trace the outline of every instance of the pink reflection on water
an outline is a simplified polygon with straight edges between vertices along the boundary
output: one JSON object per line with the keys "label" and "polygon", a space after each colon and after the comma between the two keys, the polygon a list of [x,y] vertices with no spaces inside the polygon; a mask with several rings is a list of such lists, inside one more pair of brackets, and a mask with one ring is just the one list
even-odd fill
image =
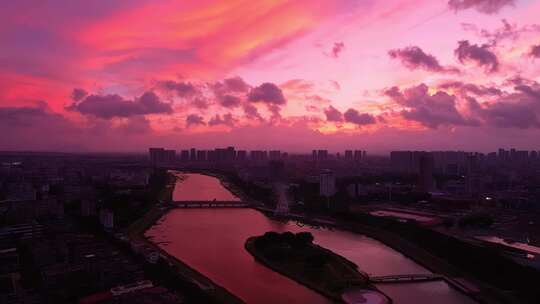
{"label": "pink reflection on water", "polygon": [[212,200],[221,201],[239,201],[241,200],[225,188],[217,178],[211,176],[199,174],[183,174],[179,172],[174,174],[180,179],[176,184],[173,194],[173,199],[176,201],[214,201]]}
{"label": "pink reflection on water", "polygon": [[[251,209],[191,209],[173,210],[157,225],[151,229],[145,234],[170,254],[178,258],[236,295],[248,303],[330,303],[327,299],[313,291],[273,271],[258,263],[254,259],[244,248],[244,242],[250,236],[263,234],[268,231],[300,231],[293,226],[269,220],[262,214]],[[169,245],[161,246],[162,241],[170,241]]]}
{"label": "pink reflection on water", "polygon": [[[166,215],[155,225],[147,231],[146,236],[170,254],[181,260],[248,303],[329,303],[330,301],[317,293],[259,264],[244,248],[244,242],[248,237],[263,234],[268,231],[285,232],[311,231],[315,238],[315,242],[353,261],[365,272],[374,275],[425,273],[429,271],[396,251],[373,239],[346,231],[317,229],[296,226],[293,222],[285,223],[272,220],[255,210],[251,209],[205,208],[207,209],[174,209]],[[428,302],[445,304],[472,303],[475,302],[451,288],[444,282],[428,282],[417,284],[384,284],[378,287],[393,299],[395,303],[407,304]],[[213,177],[197,179],[200,175],[196,174],[192,184],[188,184],[189,179],[178,183],[173,198],[178,201],[189,194],[198,195],[199,189],[208,187],[205,182],[213,183],[213,187],[229,192]],[[192,195],[188,200],[195,200]],[[226,200],[220,195],[219,199]]]}

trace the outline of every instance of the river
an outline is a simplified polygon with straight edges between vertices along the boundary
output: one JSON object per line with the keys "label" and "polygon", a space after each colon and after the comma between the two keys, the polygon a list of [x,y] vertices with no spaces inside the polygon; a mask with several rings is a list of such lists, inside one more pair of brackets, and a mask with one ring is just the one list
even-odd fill
{"label": "river", "polygon": [[[429,273],[429,271],[391,248],[373,239],[354,233],[338,230],[317,229],[299,226],[294,222],[285,223],[273,220],[253,209],[231,208],[220,208],[216,209],[174,209],[164,216],[150,229],[146,232],[146,236],[170,254],[181,260],[248,303],[330,303],[327,299],[315,292],[275,272],[256,262],[244,248],[244,242],[248,237],[262,234],[268,231],[285,232],[310,231],[314,236],[315,242],[343,256],[356,263],[360,269],[372,275]],[[377,287],[399,304],[426,303],[456,304],[461,303],[467,304],[475,302],[442,281],[436,282],[395,284],[381,284]],[[200,200],[202,188],[213,193],[212,199],[228,201],[231,195],[219,182],[216,178],[194,174],[185,174],[185,179],[177,181],[173,200]],[[216,197],[215,193],[225,193],[225,197]],[[198,184],[207,181],[203,186]]]}

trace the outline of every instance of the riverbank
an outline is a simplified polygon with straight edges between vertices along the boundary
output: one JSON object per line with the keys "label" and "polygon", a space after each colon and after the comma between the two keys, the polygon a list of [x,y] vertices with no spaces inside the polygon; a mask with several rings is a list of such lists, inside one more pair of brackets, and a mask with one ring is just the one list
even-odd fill
{"label": "riverbank", "polygon": [[[354,225],[354,220],[349,221],[345,219],[341,218],[340,219],[336,218],[332,221],[327,221],[329,220],[319,218],[315,218],[314,221],[310,218],[302,217],[304,219],[300,220],[306,222],[311,222],[317,225],[317,224],[322,223],[323,226],[326,226],[335,224],[337,228],[340,228],[340,230],[348,230],[362,235],[371,236],[375,239],[381,241],[381,243],[386,244],[391,248],[395,249],[412,260],[417,262],[418,264],[422,265],[436,273],[445,275],[445,273],[437,270],[433,267],[431,267],[430,262],[424,262],[428,260],[421,257],[419,258],[417,253],[413,250],[407,251],[407,248],[400,247],[399,240],[393,240],[390,238],[385,238],[384,235],[380,236],[377,233],[377,231],[370,231],[369,226],[365,227],[362,227]],[[144,236],[144,231],[146,231],[146,228],[151,227],[155,221],[162,217],[170,209],[166,208],[166,210],[161,209],[161,213],[154,214],[153,219],[151,211],[149,214],[150,219],[147,224],[142,226],[147,226],[139,234]],[[189,266],[182,263],[180,264],[181,268],[191,270],[195,277],[197,273],[200,275],[195,269],[205,269],[204,267],[200,268],[198,266],[194,269]],[[242,247],[243,247],[245,240],[250,236],[255,235],[258,233],[252,233],[244,236],[241,241]],[[169,254],[165,253],[165,254],[170,261],[175,261],[175,258],[171,258]],[[208,244],[207,250],[212,250],[214,244]],[[250,299],[250,295],[239,293],[243,297]],[[223,182],[224,177],[217,175],[213,175],[214,177],[219,178]],[[237,290],[232,287],[226,284],[224,285],[231,290]],[[212,285],[201,284],[203,289],[207,287]],[[259,231],[258,234],[268,231],[269,228],[264,228],[267,230]],[[273,213],[272,210],[267,210],[267,215]],[[190,238],[185,238],[182,243],[183,244],[187,240]],[[381,230],[381,228],[377,226],[375,230]],[[396,236],[394,231],[394,233],[390,233],[391,236]],[[213,284],[208,278],[208,284]],[[488,303],[501,303],[499,302],[485,302]],[[152,248],[158,247],[157,243]],[[230,278],[226,275],[220,278],[222,279],[223,277]],[[159,250],[163,255],[164,252],[165,251]],[[240,229],[237,233],[241,233]],[[144,241],[148,241],[145,237]],[[216,289],[218,286],[214,284]],[[217,279],[212,276],[209,276],[215,279]],[[240,277],[235,279],[241,279]],[[225,185],[222,183],[223,187]],[[256,223],[251,223],[254,225]],[[381,232],[384,234],[384,231]],[[186,248],[181,250],[188,249]]]}
{"label": "riverbank", "polygon": [[442,275],[447,283],[456,289],[480,303],[492,304],[513,303],[520,303],[520,301],[509,295],[505,291],[478,280],[473,276],[465,271],[451,264],[446,260],[439,257],[429,252],[425,249],[401,235],[401,233],[385,225],[386,229],[375,225],[369,225],[357,220],[348,220],[338,219],[337,223],[339,228],[366,235],[379,241],[394,249],[434,273]]}
{"label": "riverbank", "polygon": [[[293,220],[316,226],[329,227],[352,232],[356,234],[363,235],[374,239],[399,252],[403,255],[432,272],[443,276],[445,281],[453,288],[457,290],[478,302],[487,304],[520,303],[516,299],[506,294],[503,290],[497,289],[483,282],[477,280],[469,274],[462,270],[455,267],[445,260],[435,256],[419,246],[402,237],[395,231],[388,231],[378,226],[365,224],[360,221],[335,217],[324,218],[324,219],[306,216],[301,214],[288,215],[283,218]],[[267,216],[273,218],[273,212],[265,208],[255,208]]]}
{"label": "riverbank", "polygon": [[[480,303],[492,304],[513,303],[520,303],[520,302],[500,289],[494,287],[478,280],[463,270],[452,265],[447,261],[432,254],[423,248],[405,238],[400,235],[399,231],[385,229],[376,225],[365,224],[360,221],[333,217],[332,219],[320,219],[300,216],[296,214],[292,219],[314,225],[318,225],[335,228],[367,236],[377,240],[400,253],[410,259],[432,272],[443,276],[445,281],[455,289]],[[264,212],[268,216],[272,215],[268,212]]]}
{"label": "riverbank", "polygon": [[146,231],[167,214],[170,210],[175,208],[171,204],[172,195],[177,177],[169,173],[170,180],[159,195],[159,198],[148,212],[142,217],[127,228],[126,233],[130,240],[131,244],[135,244],[138,246],[144,246],[160,253],[161,256],[165,258],[169,265],[169,267],[173,267],[175,272],[183,279],[194,284],[211,298],[213,303],[239,304],[244,302],[226,289],[216,284],[206,277],[178,259],[168,253],[145,236]]}
{"label": "riverbank", "polygon": [[269,232],[262,236],[248,238],[245,243],[246,250],[258,261],[267,267],[337,302],[344,302],[343,295],[346,290],[361,290],[364,295],[368,293],[379,300],[365,303],[392,303],[391,299],[378,290],[369,283],[369,277],[365,274],[360,272],[356,264],[339,255],[327,249],[312,243],[313,237],[310,233],[302,232],[295,235],[291,233],[278,234],[273,232]]}

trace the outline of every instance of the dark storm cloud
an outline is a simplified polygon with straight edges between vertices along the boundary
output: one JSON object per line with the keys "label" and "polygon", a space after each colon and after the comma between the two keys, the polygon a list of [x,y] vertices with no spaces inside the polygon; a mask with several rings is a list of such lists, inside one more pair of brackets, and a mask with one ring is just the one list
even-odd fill
{"label": "dark storm cloud", "polygon": [[150,91],[133,100],[127,100],[117,94],[99,95],[88,95],[83,99],[67,107],[68,110],[75,111],[85,115],[90,115],[101,118],[108,119],[115,117],[128,117],[136,115],[157,114],[169,114],[173,112],[170,104],[161,101],[159,97],[154,93]]}
{"label": "dark storm cloud", "polygon": [[437,72],[458,72],[458,70],[454,68],[448,68],[441,66],[437,58],[430,54],[425,53],[422,49],[416,46],[411,46],[406,48],[389,50],[388,54],[391,58],[400,60],[402,64],[406,67],[411,70],[418,69],[423,69],[428,71]]}
{"label": "dark storm cloud", "polygon": [[487,72],[495,72],[498,70],[499,64],[497,57],[493,52],[489,50],[489,45],[484,44],[480,46],[475,44],[470,44],[468,40],[459,41],[458,49],[457,47],[454,52],[456,56],[461,63],[464,63],[468,61],[474,61],[478,65],[486,68]]}
{"label": "dark storm cloud", "polygon": [[508,6],[513,6],[515,0],[449,0],[448,3],[449,8],[457,12],[458,11],[469,9],[474,9],[481,13],[490,14],[494,14],[499,12],[503,7]]}
{"label": "dark storm cloud", "polygon": [[338,110],[332,106],[327,107],[324,111],[326,118],[327,121],[336,122],[342,122],[343,120],[343,114]]}
{"label": "dark storm cloud", "polygon": [[348,122],[358,125],[364,125],[375,124],[376,120],[374,116],[370,114],[366,113],[359,113],[357,110],[350,108],[343,115],[345,121]]}
{"label": "dark storm cloud", "polygon": [[272,83],[264,83],[259,86],[252,88],[248,95],[248,100],[252,102],[260,102],[272,105],[285,105],[287,101],[284,96],[281,89],[276,85]]}
{"label": "dark storm cloud", "polygon": [[203,117],[199,115],[195,114],[191,114],[186,117],[186,123],[188,127],[195,125],[204,125],[206,124]]}

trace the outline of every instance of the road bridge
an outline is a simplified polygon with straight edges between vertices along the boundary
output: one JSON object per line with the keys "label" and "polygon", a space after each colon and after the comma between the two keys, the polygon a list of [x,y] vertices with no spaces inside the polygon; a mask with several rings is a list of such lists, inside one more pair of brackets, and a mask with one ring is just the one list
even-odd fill
{"label": "road bridge", "polygon": [[370,282],[380,284],[383,283],[400,283],[421,282],[430,281],[443,280],[444,278],[443,276],[436,274],[406,274],[402,275],[396,275],[378,276],[374,276],[370,277]]}
{"label": "road bridge", "polygon": [[174,207],[179,208],[244,208],[249,207],[249,204],[241,201],[174,201],[173,203]]}

